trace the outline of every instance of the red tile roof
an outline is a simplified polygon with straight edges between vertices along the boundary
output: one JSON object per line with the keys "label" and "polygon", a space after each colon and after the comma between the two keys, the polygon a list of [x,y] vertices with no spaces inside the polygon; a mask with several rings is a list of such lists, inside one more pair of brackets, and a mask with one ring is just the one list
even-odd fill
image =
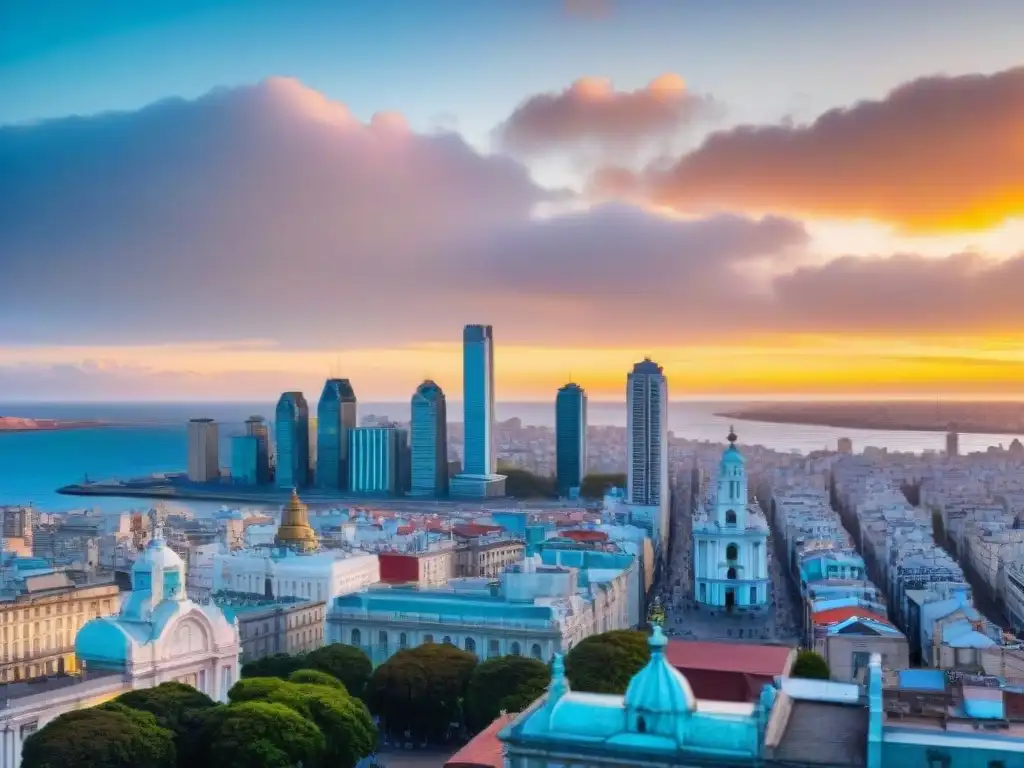
{"label": "red tile roof", "polygon": [[454,526],[454,534],[466,538],[472,538],[485,535],[489,533],[499,532],[504,530],[503,526],[492,524],[470,523],[462,523]]}
{"label": "red tile roof", "polygon": [[414,525],[410,524],[398,526],[397,533],[399,535],[405,535],[413,533],[416,529]]}
{"label": "red tile roof", "polygon": [[509,722],[513,719],[514,715],[507,714],[498,717],[492,724],[482,731],[444,763],[444,768],[503,768],[504,762],[502,744],[498,737],[499,731]]}
{"label": "red tile roof", "polygon": [[795,652],[792,647],[746,643],[725,643],[670,640],[665,651],[667,660],[685,675],[688,670],[701,670],[747,674],[771,677],[786,674]]}
{"label": "red tile roof", "polygon": [[587,542],[606,541],[608,538],[608,534],[602,531],[584,530],[570,530],[559,533],[562,536],[580,542]]}
{"label": "red tile roof", "polygon": [[867,618],[889,626],[893,626],[886,617],[861,606],[846,606],[819,611],[812,614],[812,621],[815,625],[824,626],[840,623],[851,618]]}

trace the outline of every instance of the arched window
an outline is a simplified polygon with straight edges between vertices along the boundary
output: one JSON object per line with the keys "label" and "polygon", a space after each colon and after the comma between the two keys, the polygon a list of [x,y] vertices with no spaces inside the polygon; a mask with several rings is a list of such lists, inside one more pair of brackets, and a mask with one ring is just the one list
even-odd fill
{"label": "arched window", "polygon": [[452,645],[452,641],[450,636],[444,636],[443,641],[441,641],[445,644]]}
{"label": "arched window", "polygon": [[521,655],[521,648],[519,642],[513,641],[510,646],[510,655],[517,656]]}
{"label": "arched window", "polygon": [[641,734],[646,733],[646,724],[645,720],[643,716],[639,716],[637,720],[637,732]]}
{"label": "arched window", "polygon": [[536,643],[532,645],[531,652],[531,656],[536,659],[541,660],[542,658],[542,653],[541,646]]}
{"label": "arched window", "polygon": [[731,567],[727,571],[727,579],[732,580],[736,579],[736,569]]}
{"label": "arched window", "polygon": [[726,549],[726,559],[729,561],[734,561],[738,559],[738,548],[736,544],[729,544]]}
{"label": "arched window", "polygon": [[400,633],[399,642],[400,648],[403,649],[407,647],[408,643],[407,636],[405,632]]}
{"label": "arched window", "polygon": [[387,649],[388,645],[388,632],[385,630],[381,630],[379,633],[379,638],[378,642],[381,649]]}
{"label": "arched window", "polygon": [[464,647],[466,651],[470,652],[475,653],[475,640],[471,637],[466,637],[464,641]]}
{"label": "arched window", "polygon": [[728,525],[735,525],[737,521],[736,514],[734,510],[728,510],[725,516],[727,526]]}
{"label": "arched window", "polygon": [[361,631],[357,628],[351,629],[351,644],[358,647],[361,643]]}

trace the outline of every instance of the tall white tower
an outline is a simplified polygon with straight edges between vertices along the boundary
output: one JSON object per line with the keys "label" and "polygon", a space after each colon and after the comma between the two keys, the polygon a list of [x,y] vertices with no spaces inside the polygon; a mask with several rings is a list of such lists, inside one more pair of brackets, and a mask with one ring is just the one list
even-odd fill
{"label": "tall white tower", "polygon": [[627,378],[627,435],[628,503],[635,507],[648,507],[646,515],[650,521],[655,546],[662,550],[660,546],[668,534],[669,485],[668,474],[668,432],[667,428],[668,406],[667,382],[661,367],[647,358],[636,364]]}

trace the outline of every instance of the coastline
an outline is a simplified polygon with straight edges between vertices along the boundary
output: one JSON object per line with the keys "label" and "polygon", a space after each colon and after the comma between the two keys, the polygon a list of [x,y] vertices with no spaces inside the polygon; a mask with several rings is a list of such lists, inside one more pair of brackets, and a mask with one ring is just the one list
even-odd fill
{"label": "coastline", "polygon": [[5,417],[0,417],[0,434],[11,433],[16,433],[20,434],[38,432],[54,432],[126,426],[128,425],[111,422],[95,421],[78,421],[54,422],[19,418],[18,421],[31,422],[34,423],[12,424],[5,423]]}
{"label": "coastline", "polygon": [[[867,419],[854,417],[810,415],[805,416],[793,413],[777,413],[757,411],[730,411],[728,412],[716,412],[714,416],[740,421],[782,425],[806,426],[875,431],[941,433],[949,432],[949,425],[927,424],[915,424],[903,422],[877,422]],[[994,426],[985,426],[974,424],[958,424],[955,431],[960,434],[984,434],[1003,435],[1011,437],[1024,435],[1024,430]]]}

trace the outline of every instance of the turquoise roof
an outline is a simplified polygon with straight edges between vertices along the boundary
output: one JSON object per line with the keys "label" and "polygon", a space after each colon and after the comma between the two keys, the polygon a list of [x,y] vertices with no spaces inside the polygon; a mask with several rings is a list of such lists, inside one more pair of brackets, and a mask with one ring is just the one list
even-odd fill
{"label": "turquoise roof", "polygon": [[732,465],[741,465],[745,464],[745,459],[742,454],[736,446],[732,443],[723,453],[721,463],[723,466]]}
{"label": "turquoise roof", "polygon": [[664,650],[668,641],[659,625],[655,625],[649,640],[650,658],[646,666],[631,679],[626,692],[624,702],[627,711],[631,717],[636,716],[644,719],[644,732],[673,738],[677,729],[677,717],[694,712],[696,705],[696,700],[686,678],[666,660]]}
{"label": "turquoise roof", "polygon": [[555,614],[551,606],[512,602],[500,597],[421,590],[381,589],[354,593],[335,598],[335,607],[360,609],[372,612],[432,614],[441,618],[476,619],[492,620],[498,622],[509,620],[548,623],[555,619]]}
{"label": "turquoise roof", "polygon": [[75,639],[75,651],[78,658],[86,663],[88,667],[111,668],[122,668],[129,660],[132,643],[146,643],[150,638],[150,633],[145,625],[135,625],[119,622],[116,617],[99,617],[89,621],[78,632]]}

